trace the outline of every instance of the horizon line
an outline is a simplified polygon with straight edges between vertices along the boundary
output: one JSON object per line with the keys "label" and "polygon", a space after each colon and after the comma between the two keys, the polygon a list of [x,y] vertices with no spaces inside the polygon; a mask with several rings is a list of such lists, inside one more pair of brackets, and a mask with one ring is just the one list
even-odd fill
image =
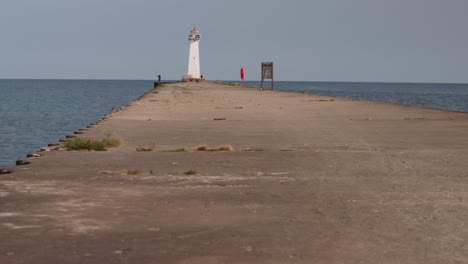
{"label": "horizon line", "polygon": [[[468,82],[438,82],[416,81],[344,81],[314,80],[274,80],[274,82],[304,82],[327,83],[398,83],[421,84],[464,84],[462,85],[468,84]],[[75,81],[148,81],[157,82],[157,79],[123,79],[91,78],[0,78],[0,80],[52,80]],[[239,82],[243,81],[238,79],[234,80],[229,80],[211,79],[207,80],[208,81],[214,81],[221,80],[219,81]],[[163,79],[160,81],[166,81],[179,82],[182,80],[170,79],[165,80]],[[244,80],[247,82],[261,82],[261,80]],[[270,82],[272,80],[266,80],[266,82]]]}

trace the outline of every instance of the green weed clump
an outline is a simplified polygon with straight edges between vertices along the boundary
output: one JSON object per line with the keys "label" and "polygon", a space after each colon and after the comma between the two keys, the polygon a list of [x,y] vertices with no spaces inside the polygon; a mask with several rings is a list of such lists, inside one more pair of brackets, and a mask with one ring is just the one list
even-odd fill
{"label": "green weed clump", "polygon": [[76,150],[101,151],[105,151],[109,148],[112,147],[116,147],[120,146],[121,142],[120,139],[116,138],[112,138],[108,137],[100,141],[84,138],[75,138],[68,140],[64,143],[64,147],[68,150]]}
{"label": "green weed clump", "polygon": [[74,138],[70,140],[69,140],[64,143],[64,147],[68,150],[87,150],[92,151],[90,150],[99,151],[106,151],[106,145],[101,141],[97,141],[89,139],[83,138]]}

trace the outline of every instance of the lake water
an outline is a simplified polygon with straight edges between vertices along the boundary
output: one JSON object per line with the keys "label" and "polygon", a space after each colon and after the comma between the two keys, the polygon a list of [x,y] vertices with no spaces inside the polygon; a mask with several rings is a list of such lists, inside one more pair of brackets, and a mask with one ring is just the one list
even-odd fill
{"label": "lake water", "polygon": [[[36,150],[60,139],[89,124],[98,120],[111,111],[112,104],[119,108],[135,100],[153,87],[153,81],[60,80],[0,80],[0,167],[14,165],[15,160],[25,156],[28,152]],[[468,112],[468,84],[440,84],[392,83],[295,82],[275,82],[275,89],[285,91],[296,92],[379,101],[449,110]],[[248,86],[260,86],[260,82],[247,82]]]}
{"label": "lake water", "polygon": [[[468,112],[468,84],[415,83],[369,83],[347,82],[275,82],[275,90],[295,92],[302,92],[321,95],[376,101],[389,102],[403,105],[422,106],[429,108]],[[245,85],[260,87],[260,82],[254,82],[248,81]],[[264,83],[264,88],[271,88],[270,81]]]}
{"label": "lake water", "polygon": [[135,100],[153,87],[153,81],[112,81],[90,80],[0,80],[0,167],[14,165],[16,159],[23,157],[30,151],[37,150],[51,142],[55,142],[78,129],[98,120],[110,112],[113,105],[119,108],[126,105]]}

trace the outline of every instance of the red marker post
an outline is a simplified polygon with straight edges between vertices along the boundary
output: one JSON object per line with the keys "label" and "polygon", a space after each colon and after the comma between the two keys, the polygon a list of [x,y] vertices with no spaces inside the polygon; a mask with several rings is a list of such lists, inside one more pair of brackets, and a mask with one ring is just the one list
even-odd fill
{"label": "red marker post", "polygon": [[240,69],[240,73],[243,84],[243,88],[245,88],[245,70],[243,67]]}

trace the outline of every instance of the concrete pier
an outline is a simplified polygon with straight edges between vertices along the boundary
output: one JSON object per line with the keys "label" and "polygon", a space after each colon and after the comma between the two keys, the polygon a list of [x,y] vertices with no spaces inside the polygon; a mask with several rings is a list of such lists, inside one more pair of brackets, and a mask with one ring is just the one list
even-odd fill
{"label": "concrete pier", "polygon": [[[0,174],[0,263],[224,263],[468,263],[468,114],[312,95],[245,89],[206,82],[164,84],[76,137],[101,139],[110,134],[123,140],[122,146],[103,152],[75,151],[45,151],[42,156],[22,159],[32,164],[15,167],[13,174]],[[214,151],[222,146],[231,151]]]}

